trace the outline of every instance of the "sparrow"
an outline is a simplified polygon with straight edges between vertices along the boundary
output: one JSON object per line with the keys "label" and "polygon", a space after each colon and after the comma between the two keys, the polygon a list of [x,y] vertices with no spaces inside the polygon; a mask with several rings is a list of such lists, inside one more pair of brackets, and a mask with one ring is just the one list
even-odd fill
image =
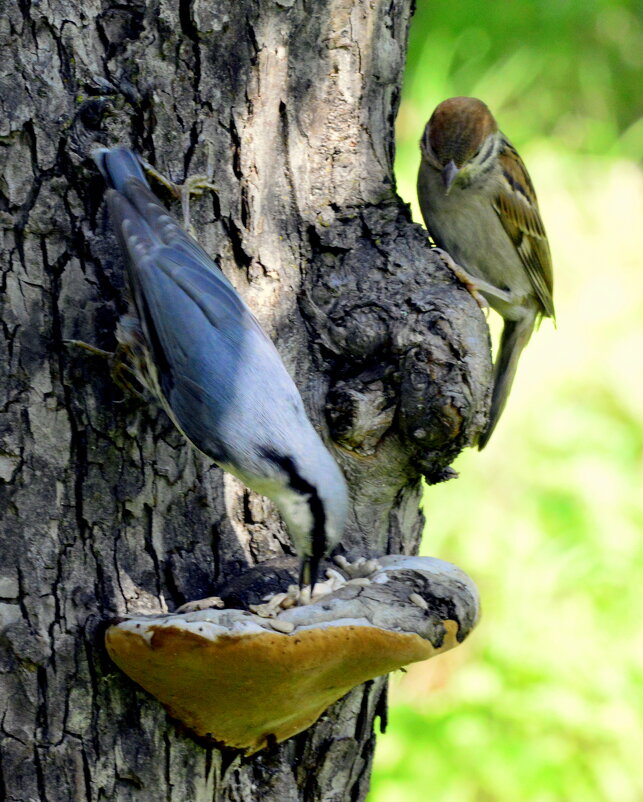
{"label": "sparrow", "polygon": [[427,123],[420,143],[421,159],[418,177],[418,200],[426,226],[436,245],[449,253],[454,271],[473,290],[479,292],[504,319],[503,331],[494,367],[493,388],[489,420],[478,440],[479,450],[487,444],[505,406],[520,356],[538,322],[544,317],[554,318],[552,261],[547,238],[541,218],[533,185],[523,162],[516,150],[501,131],[488,107],[479,99],[455,96],[440,103]]}

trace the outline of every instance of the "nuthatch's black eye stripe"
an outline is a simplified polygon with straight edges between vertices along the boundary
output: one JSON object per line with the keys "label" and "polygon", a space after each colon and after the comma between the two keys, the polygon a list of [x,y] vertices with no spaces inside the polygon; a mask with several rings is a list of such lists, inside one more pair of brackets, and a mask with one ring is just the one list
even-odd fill
{"label": "nuthatch's black eye stripe", "polygon": [[307,498],[307,502],[310,509],[313,521],[312,538],[312,556],[320,558],[327,552],[326,525],[326,515],[324,507],[316,488],[305,480],[297,470],[291,457],[280,455],[269,449],[261,448],[262,455],[286,473],[289,485],[299,496]]}

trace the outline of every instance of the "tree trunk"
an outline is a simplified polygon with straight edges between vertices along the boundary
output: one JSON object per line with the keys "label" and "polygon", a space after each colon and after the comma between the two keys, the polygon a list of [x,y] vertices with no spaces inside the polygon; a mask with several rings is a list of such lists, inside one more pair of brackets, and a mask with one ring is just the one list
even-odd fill
{"label": "tree trunk", "polygon": [[130,144],[172,180],[209,172],[217,189],[192,202],[192,220],[201,243],[219,263],[270,333],[295,378],[315,426],[338,444],[334,452],[349,481],[353,507],[342,550],[349,556],[414,551],[422,530],[420,476],[436,481],[448,477],[448,464],[485,424],[490,366],[487,326],[475,303],[429,252],[426,236],[394,193],[393,125],[401,84],[412,0],[140,0],[128,3],[19,0],[1,3],[0,221],[2,225],[2,358],[0,362],[0,510],[3,516],[0,567],[0,799],[51,802],[111,800],[364,800],[374,747],[373,720],[385,711],[385,679],[357,687],[303,734],[248,759],[198,743],[169,720],[161,705],[114,667],[103,649],[102,626],[116,614],[167,611],[188,600],[212,594],[216,581],[240,573],[246,566],[293,550],[273,506],[209,463],[186,443],[158,407],[119,390],[106,361],[63,343],[71,337],[113,349],[115,323],[126,307],[123,266],[102,205],[103,185],[88,155],[96,145]]}

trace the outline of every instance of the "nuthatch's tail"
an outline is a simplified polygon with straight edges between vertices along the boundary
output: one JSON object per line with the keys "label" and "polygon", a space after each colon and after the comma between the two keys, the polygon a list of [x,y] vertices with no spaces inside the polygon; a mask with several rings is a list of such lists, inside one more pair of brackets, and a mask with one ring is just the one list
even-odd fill
{"label": "nuthatch's tail", "polygon": [[124,192],[126,181],[133,177],[138,179],[147,187],[148,183],[138,157],[130,149],[121,147],[111,149],[101,148],[93,152],[92,156],[97,166],[109,187],[115,189],[119,192]]}
{"label": "nuthatch's tail", "polygon": [[533,331],[536,317],[534,312],[517,321],[505,320],[499,349],[494,366],[494,382],[489,420],[485,429],[478,439],[478,447],[481,451],[488,442],[497,424],[506,404],[516,372],[520,355],[527,344]]}

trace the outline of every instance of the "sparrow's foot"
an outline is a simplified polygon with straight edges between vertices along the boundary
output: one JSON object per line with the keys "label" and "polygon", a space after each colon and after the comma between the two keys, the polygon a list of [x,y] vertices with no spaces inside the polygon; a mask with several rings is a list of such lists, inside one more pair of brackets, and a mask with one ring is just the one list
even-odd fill
{"label": "sparrow's foot", "polygon": [[488,309],[489,305],[483,294],[490,289],[495,293],[495,289],[485,281],[472,276],[462,266],[458,265],[446,251],[436,247],[431,250],[441,261],[455,276],[462,285],[466,288],[476,301],[482,310]]}
{"label": "sparrow's foot", "polygon": [[143,162],[143,166],[147,174],[152,178],[167,188],[181,203],[183,222],[184,227],[194,236],[194,232],[190,219],[190,202],[191,196],[198,196],[202,194],[207,190],[216,192],[217,188],[212,182],[212,175],[205,176],[201,175],[188,177],[182,184],[176,183],[159,172],[147,162]]}

